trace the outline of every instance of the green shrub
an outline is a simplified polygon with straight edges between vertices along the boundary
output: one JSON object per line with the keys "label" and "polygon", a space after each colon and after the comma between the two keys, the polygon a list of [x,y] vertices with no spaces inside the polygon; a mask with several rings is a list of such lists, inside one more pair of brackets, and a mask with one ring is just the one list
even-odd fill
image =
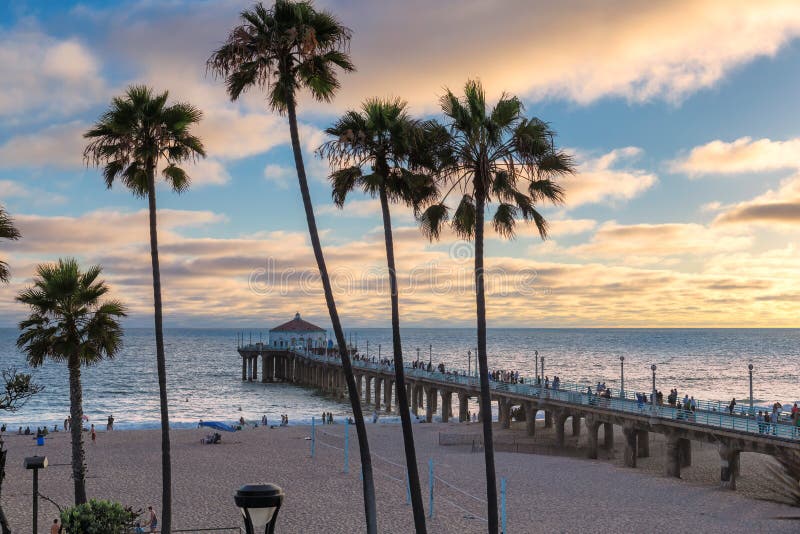
{"label": "green shrub", "polygon": [[64,510],[61,514],[61,520],[65,534],[126,534],[132,531],[134,522],[139,515],[128,507],[123,507],[120,503],[103,500],[92,499],[87,503]]}

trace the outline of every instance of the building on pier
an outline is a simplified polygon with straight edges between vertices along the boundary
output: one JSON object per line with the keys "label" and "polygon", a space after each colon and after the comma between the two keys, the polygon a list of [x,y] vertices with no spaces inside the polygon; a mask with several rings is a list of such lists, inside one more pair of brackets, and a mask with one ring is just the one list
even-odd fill
{"label": "building on pier", "polygon": [[269,346],[274,349],[305,349],[324,348],[326,344],[326,330],[302,319],[298,311],[293,319],[270,330],[269,333]]}

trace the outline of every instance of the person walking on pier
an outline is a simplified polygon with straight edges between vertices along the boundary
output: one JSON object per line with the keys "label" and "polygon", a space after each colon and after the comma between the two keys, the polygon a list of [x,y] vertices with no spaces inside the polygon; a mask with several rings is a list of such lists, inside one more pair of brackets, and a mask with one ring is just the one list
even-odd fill
{"label": "person walking on pier", "polygon": [[732,399],[728,407],[729,415],[733,416],[735,407],[737,403],[736,402],[735,398],[732,398]]}

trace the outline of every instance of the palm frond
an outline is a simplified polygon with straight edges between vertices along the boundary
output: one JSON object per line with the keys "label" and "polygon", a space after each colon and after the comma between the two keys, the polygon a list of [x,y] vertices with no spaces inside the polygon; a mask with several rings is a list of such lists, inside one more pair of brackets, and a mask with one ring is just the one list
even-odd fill
{"label": "palm frond", "polygon": [[420,215],[418,220],[422,233],[431,241],[439,239],[444,225],[448,220],[449,216],[449,211],[446,205],[442,203],[438,203],[428,206]]}

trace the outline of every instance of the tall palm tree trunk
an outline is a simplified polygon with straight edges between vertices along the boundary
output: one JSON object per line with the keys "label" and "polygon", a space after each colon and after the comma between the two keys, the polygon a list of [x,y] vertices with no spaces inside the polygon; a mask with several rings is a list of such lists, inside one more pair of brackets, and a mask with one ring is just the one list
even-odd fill
{"label": "tall palm tree trunk", "polygon": [[383,217],[387,262],[389,274],[391,297],[391,313],[396,392],[401,421],[409,484],[416,534],[426,533],[426,523],[421,491],[408,399],[406,390],[400,332],[399,315],[399,298],[393,246],[393,236],[388,199],[385,188],[381,188],[380,195],[381,208]]}
{"label": "tall palm tree trunk", "polygon": [[147,168],[148,178],[148,192],[150,243],[153,278],[155,335],[161,423],[162,473],[162,517],[161,532],[167,534],[171,533],[171,511],[172,505],[171,478],[171,461],[168,406],[164,344],[163,337],[162,305],[157,230],[157,219],[155,189],[155,163],[150,161]]}
{"label": "tall palm tree trunk", "polygon": [[487,491],[488,533],[493,534],[498,533],[498,523],[497,494],[492,429],[491,396],[488,375],[488,364],[486,348],[486,312],[484,278],[484,213],[485,203],[483,191],[476,187],[475,257],[475,277],[478,349],[478,358],[481,396],[480,401],[484,440],[485,467]]}
{"label": "tall palm tree trunk", "polygon": [[7,455],[7,451],[4,447],[4,443],[0,434],[0,534],[11,534],[10,526],[2,506],[2,487],[5,477],[5,468]]}
{"label": "tall palm tree trunk", "polygon": [[294,95],[290,94],[288,98],[287,107],[293,153],[312,246],[323,286],[326,301],[332,325],[337,341],[358,436],[363,479],[363,489],[366,525],[368,534],[377,534],[377,518],[373,472],[366,428],[348,350],[338,314],[323,254],[316,224],[301,151],[295,106]]}
{"label": "tall palm tree trunk", "polygon": [[68,364],[70,393],[71,438],[72,458],[72,472],[74,487],[74,497],[75,505],[83,504],[87,502],[85,483],[85,465],[82,426],[83,422],[81,373],[80,364],[76,356],[71,356]]}

